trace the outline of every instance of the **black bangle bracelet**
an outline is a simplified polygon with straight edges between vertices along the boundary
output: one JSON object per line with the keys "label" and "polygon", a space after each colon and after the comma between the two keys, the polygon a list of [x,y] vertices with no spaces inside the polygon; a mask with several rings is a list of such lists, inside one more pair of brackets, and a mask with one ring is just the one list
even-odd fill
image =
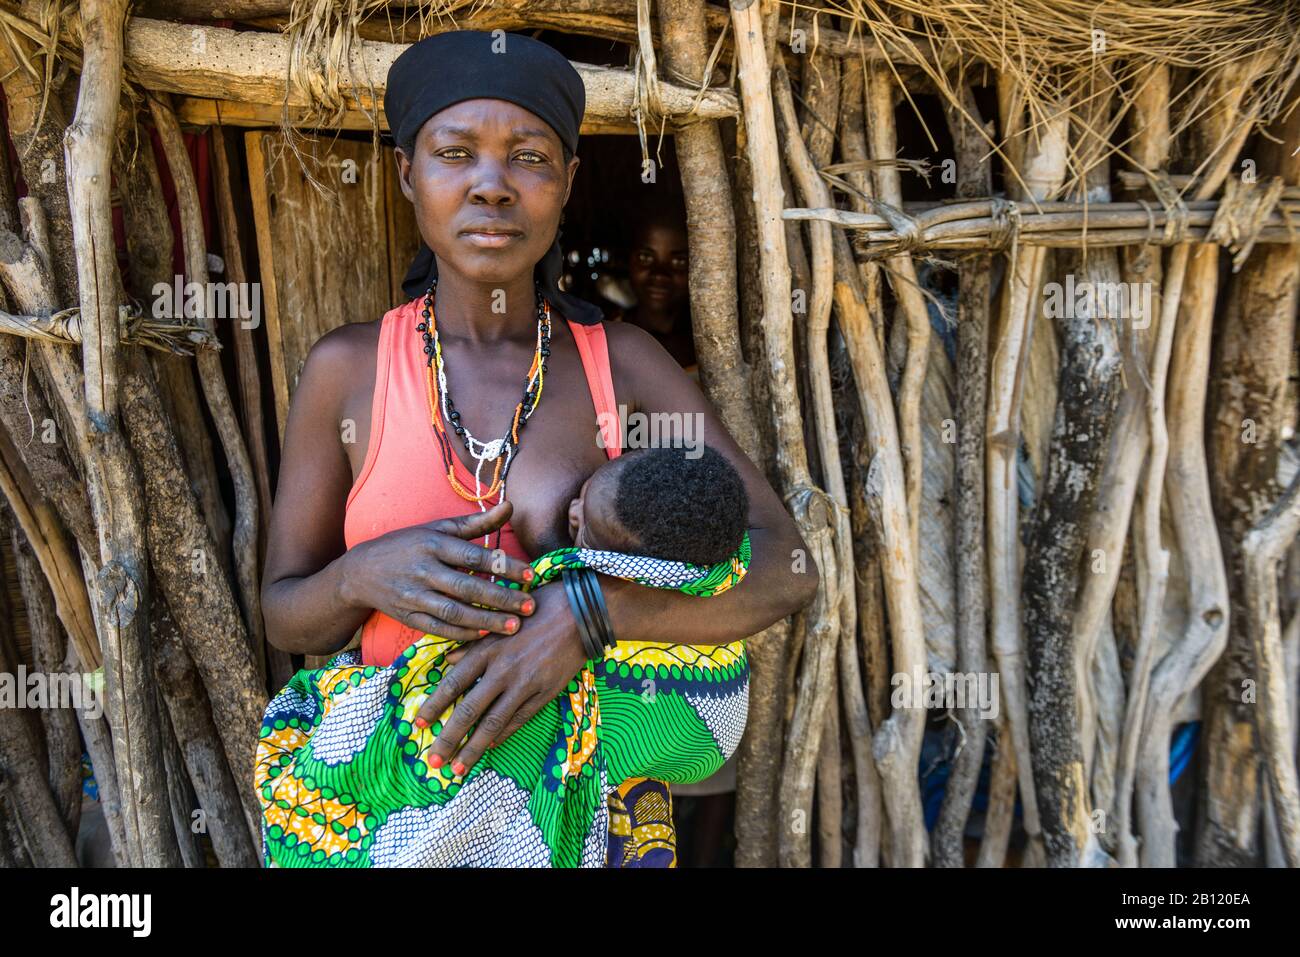
{"label": "black bangle bracelet", "polygon": [[604,643],[600,625],[591,600],[587,586],[588,572],[584,569],[574,575],[574,589],[594,643],[603,658]]}
{"label": "black bangle bracelet", "polygon": [[585,596],[581,592],[577,579],[582,573],[584,569],[565,569],[561,574],[573,615],[577,624],[581,641],[589,659],[598,660],[604,657],[604,650],[598,637],[587,609]]}
{"label": "black bangle bracelet", "polygon": [[573,570],[566,569],[560,574],[562,579],[571,610],[579,631],[579,635],[585,651],[590,655],[592,644],[592,639],[589,633],[585,618],[579,607],[580,600],[577,596],[572,578]]}
{"label": "black bangle bracelet", "polygon": [[582,612],[586,617],[586,625],[591,633],[591,640],[597,651],[597,658],[604,658],[604,649],[608,648],[606,637],[606,630],[597,609],[593,595],[595,588],[595,573],[584,567],[573,586],[581,605]]}
{"label": "black bangle bracelet", "polygon": [[589,606],[597,623],[597,636],[605,649],[613,648],[616,642],[607,608],[597,575],[594,571],[588,570],[583,582],[587,590]]}

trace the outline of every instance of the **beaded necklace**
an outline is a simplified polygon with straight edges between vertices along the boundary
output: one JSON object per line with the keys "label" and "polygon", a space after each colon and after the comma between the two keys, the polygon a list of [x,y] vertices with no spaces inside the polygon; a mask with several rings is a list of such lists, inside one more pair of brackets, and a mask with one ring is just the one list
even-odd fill
{"label": "beaded necklace", "polygon": [[[482,503],[499,492],[504,497],[508,472],[519,445],[522,430],[540,401],[550,348],[550,307],[538,288],[536,294],[538,325],[538,342],[521,400],[517,405],[509,428],[503,437],[489,442],[478,440],[462,422],[449,393],[442,350],[436,327],[434,303],[436,284],[435,279],[426,290],[420,322],[415,326],[423,336],[427,370],[427,391],[431,421],[443,461],[447,479],[453,490],[462,498],[476,503],[483,512],[488,508]],[[475,462],[475,488],[472,492],[460,482],[455,473],[455,456],[444,424],[449,422]],[[486,492],[482,491],[481,473],[484,463],[495,461],[491,483]],[[497,529],[497,544],[499,548],[501,529]]]}

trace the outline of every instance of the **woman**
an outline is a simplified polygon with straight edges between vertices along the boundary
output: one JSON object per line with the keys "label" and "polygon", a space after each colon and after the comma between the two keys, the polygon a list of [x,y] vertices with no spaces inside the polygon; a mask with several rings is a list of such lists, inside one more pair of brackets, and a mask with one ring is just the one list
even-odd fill
{"label": "woman", "polygon": [[[790,556],[805,546],[780,500],[728,434],[699,390],[649,333],[628,323],[601,324],[599,309],[560,292],[558,226],[578,165],[575,148],[586,96],[579,76],[558,52],[527,36],[461,31],[428,38],[403,52],[390,71],[384,107],[397,144],[397,171],[427,247],[404,287],[413,300],[377,321],[348,324],[320,338],[306,360],[289,413],[263,587],[268,638],[288,652],[325,656],[340,649],[363,626],[362,660],[383,666],[425,632],[471,643],[424,710],[434,715],[464,694],[433,746],[433,766],[472,767],[490,744],[503,741],[564,688],[588,658],[564,589],[542,588],[533,593],[501,588],[485,576],[525,581],[529,557],[567,545],[568,504],[608,454],[596,438],[596,399],[606,384],[626,412],[694,414],[706,440],[738,469],[750,498],[751,584],[713,598],[707,618],[690,595],[603,576],[600,583],[612,630],[621,639],[718,645],[751,636],[810,602],[818,584],[817,572],[794,573]],[[518,396],[539,363],[545,370],[545,388]],[[436,319],[437,349],[431,346],[425,299]],[[429,381],[429,359],[437,359],[442,377]],[[540,335],[550,303],[549,340]]]}

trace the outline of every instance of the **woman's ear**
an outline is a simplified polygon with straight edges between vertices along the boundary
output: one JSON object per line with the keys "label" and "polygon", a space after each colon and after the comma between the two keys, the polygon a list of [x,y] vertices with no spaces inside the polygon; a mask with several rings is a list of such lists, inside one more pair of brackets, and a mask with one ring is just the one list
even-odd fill
{"label": "woman's ear", "polygon": [[562,205],[566,205],[570,195],[573,182],[576,171],[580,163],[579,157],[575,155],[570,158],[567,168],[567,180],[566,189]]}
{"label": "woman's ear", "polygon": [[413,191],[409,181],[411,162],[405,151],[400,147],[394,148],[394,154],[400,186],[403,194],[410,202],[414,203]]}

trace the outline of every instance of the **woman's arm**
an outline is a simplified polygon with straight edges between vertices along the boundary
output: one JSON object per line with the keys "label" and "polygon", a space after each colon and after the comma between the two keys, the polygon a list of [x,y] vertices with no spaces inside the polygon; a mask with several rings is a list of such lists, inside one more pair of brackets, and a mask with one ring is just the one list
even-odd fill
{"label": "woman's arm", "polygon": [[[519,581],[532,574],[530,566],[499,549],[487,550],[472,542],[508,521],[513,507],[506,501],[489,510],[392,531],[347,550],[344,538],[345,503],[353,482],[352,469],[341,438],[345,384],[355,383],[359,364],[372,357],[375,347],[372,329],[344,326],[323,336],[309,352],[289,412],[267,552],[262,598],[269,642],[288,652],[323,655],[342,649],[375,608],[416,630],[463,641],[479,639],[481,630],[513,635],[509,622],[531,614],[535,606],[524,593],[457,570],[489,571]],[[368,391],[363,414],[371,414]],[[472,602],[491,606],[487,609],[472,607]]]}
{"label": "woman's arm", "polygon": [[749,523],[752,557],[748,572],[739,584],[718,596],[703,598],[668,589],[650,588],[602,574],[600,583],[616,638],[621,641],[666,641],[705,645],[726,643],[753,635],[810,604],[819,585],[819,572],[795,524],[764,476],[734,441],[695,382],[648,332],[628,322],[606,326],[618,397],[634,412],[647,416],[644,433],[668,443],[667,432],[680,426],[680,440],[690,449],[705,443],[723,455],[741,475],[750,502]]}
{"label": "woman's arm", "polygon": [[347,600],[343,524],[345,502],[352,483],[351,467],[339,433],[343,401],[341,384],[353,381],[355,360],[364,345],[364,330],[344,327],[323,336],[309,351],[289,410],[269,534],[262,597],[268,641],[287,652],[326,655],[344,647],[369,614],[368,610]]}

